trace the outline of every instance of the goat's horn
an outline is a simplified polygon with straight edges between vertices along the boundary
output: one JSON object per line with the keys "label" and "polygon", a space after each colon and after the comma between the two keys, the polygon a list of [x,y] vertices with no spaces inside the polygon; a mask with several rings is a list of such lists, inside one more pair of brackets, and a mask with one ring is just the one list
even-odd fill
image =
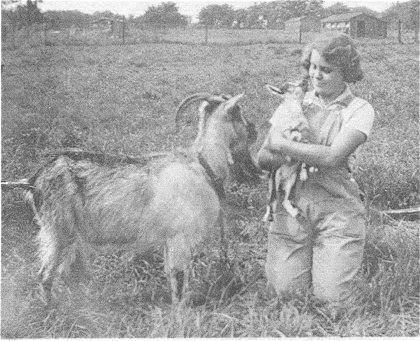
{"label": "goat's horn", "polygon": [[208,100],[211,95],[210,95],[206,93],[196,93],[183,100],[178,107],[177,111],[176,112],[175,119],[176,131],[178,131],[179,119],[179,114],[187,107],[191,104],[200,101]]}
{"label": "goat's horn", "polygon": [[224,95],[219,96],[211,95],[207,93],[196,93],[183,100],[177,109],[175,119],[176,131],[178,131],[179,127],[179,121],[180,119],[179,114],[187,107],[193,103],[200,101],[205,101],[210,102],[214,101],[222,103],[223,102],[230,99],[230,96]]}

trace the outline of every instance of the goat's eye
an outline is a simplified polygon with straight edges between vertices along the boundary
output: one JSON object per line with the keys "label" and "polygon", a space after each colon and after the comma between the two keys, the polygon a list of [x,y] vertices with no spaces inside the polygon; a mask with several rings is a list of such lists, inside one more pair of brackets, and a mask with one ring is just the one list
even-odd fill
{"label": "goat's eye", "polygon": [[219,104],[220,103],[210,102],[206,105],[205,110],[206,112],[210,114],[211,113],[216,109]]}

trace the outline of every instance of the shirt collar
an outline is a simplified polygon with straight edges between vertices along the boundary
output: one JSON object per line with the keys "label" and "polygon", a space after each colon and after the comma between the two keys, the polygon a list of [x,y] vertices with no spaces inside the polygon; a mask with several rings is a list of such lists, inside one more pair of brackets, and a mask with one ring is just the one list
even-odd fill
{"label": "shirt collar", "polygon": [[334,100],[332,102],[325,106],[315,92],[315,90],[310,91],[305,94],[305,96],[303,100],[303,104],[306,105],[314,104],[320,107],[325,108],[329,108],[334,105],[340,105],[344,107],[347,107],[350,103],[354,96],[349,86],[346,84],[345,90]]}

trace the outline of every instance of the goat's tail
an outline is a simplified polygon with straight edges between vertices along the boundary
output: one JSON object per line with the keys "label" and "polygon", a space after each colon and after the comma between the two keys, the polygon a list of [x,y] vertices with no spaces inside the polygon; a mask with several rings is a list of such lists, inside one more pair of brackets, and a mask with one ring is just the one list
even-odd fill
{"label": "goat's tail", "polygon": [[17,181],[5,182],[1,181],[1,187],[2,191],[8,191],[16,189],[20,189],[24,191],[25,195],[24,200],[28,203],[32,210],[35,216],[35,220],[38,220],[37,197],[37,193],[36,188],[31,180],[26,178]]}
{"label": "goat's tail", "polygon": [[11,182],[1,182],[1,188],[2,190],[7,191],[15,189],[21,189],[29,191],[32,191],[36,188],[30,182],[28,179],[22,179],[17,181]]}

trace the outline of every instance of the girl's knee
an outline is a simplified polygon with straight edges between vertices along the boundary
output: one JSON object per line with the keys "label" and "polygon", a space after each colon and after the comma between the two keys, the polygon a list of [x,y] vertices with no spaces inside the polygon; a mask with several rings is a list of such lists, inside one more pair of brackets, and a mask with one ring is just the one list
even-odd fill
{"label": "girl's knee", "polygon": [[299,291],[304,291],[309,289],[311,285],[311,277],[309,269],[297,272],[292,269],[287,270],[277,263],[273,263],[267,262],[265,267],[267,280],[267,285],[269,290],[274,291],[278,295],[284,293],[291,293]]}

